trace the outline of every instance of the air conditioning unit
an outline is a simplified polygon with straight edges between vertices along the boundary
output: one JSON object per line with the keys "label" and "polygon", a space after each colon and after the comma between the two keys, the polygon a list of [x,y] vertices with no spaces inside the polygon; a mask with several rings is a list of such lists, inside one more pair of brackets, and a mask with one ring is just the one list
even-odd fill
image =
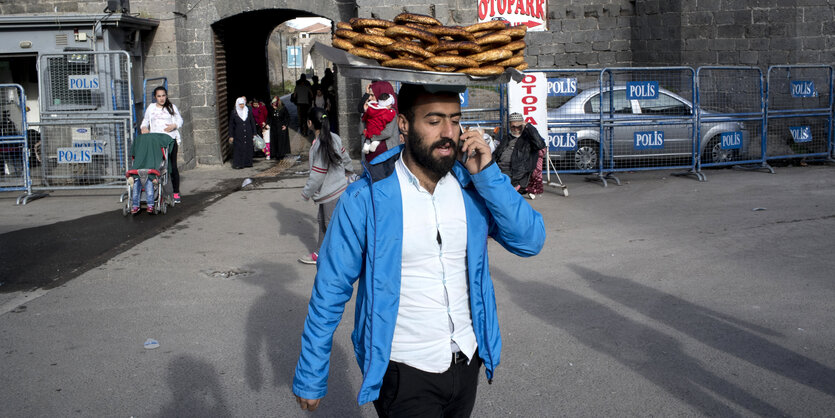
{"label": "air conditioning unit", "polygon": [[106,3],[106,7],[104,11],[106,13],[121,13],[126,14],[130,12],[129,0],[107,0]]}

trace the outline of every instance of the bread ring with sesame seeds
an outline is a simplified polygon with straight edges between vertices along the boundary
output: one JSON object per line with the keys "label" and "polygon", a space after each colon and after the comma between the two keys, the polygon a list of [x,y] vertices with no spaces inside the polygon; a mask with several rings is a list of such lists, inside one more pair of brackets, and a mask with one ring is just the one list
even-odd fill
{"label": "bread ring with sesame seeds", "polygon": [[375,59],[373,60],[381,61],[390,60],[391,58],[390,56],[384,53],[371,50],[367,48],[359,47],[355,47],[347,51],[351,54],[364,58]]}
{"label": "bread ring with sesame seeds", "polygon": [[380,47],[384,47],[393,44],[395,40],[385,36],[381,36],[364,34],[360,34],[352,38],[352,42],[356,45],[363,44],[372,45]]}
{"label": "bread ring with sesame seeds", "polygon": [[437,56],[424,60],[423,63],[430,66],[443,66],[466,67],[478,67],[479,63],[476,61],[466,57],[451,55],[445,55],[441,56]]}
{"label": "bread ring with sesame seeds", "polygon": [[421,57],[421,59],[425,59],[430,58],[434,56],[434,54],[421,47],[415,42],[407,42],[397,41],[389,45],[384,48],[386,52],[403,53],[409,54],[415,56]]}
{"label": "bread ring with sesame seeds", "polygon": [[340,22],[342,21],[338,22],[337,21],[336,28],[338,29],[353,30],[353,29],[350,23],[346,22]]}
{"label": "bread ring with sesame seeds", "polygon": [[494,20],[474,24],[464,27],[464,31],[465,30],[472,33],[481,31],[492,30],[502,30],[507,28],[507,24],[500,20]]}
{"label": "bread ring with sesame seeds", "polygon": [[430,26],[424,30],[438,37],[447,36],[451,37],[453,39],[460,39],[473,42],[475,41],[475,36],[469,32],[465,31],[462,27],[458,26]]}
{"label": "bread ring with sesame seeds", "polygon": [[334,37],[333,39],[332,37],[332,45],[333,47],[341,49],[347,51],[353,48],[354,48],[354,46],[350,41],[343,38],[338,37]]}
{"label": "bread ring with sesame seeds", "polygon": [[406,13],[400,13],[394,18],[394,22],[400,24],[411,23],[415,23],[430,26],[440,26],[443,24],[433,17],[427,15]]}
{"label": "bread ring with sesame seeds", "polygon": [[426,47],[427,52],[436,53],[450,51],[457,51],[461,53],[467,54],[480,52],[480,47],[473,42],[465,41],[461,41],[457,42],[442,42]]}
{"label": "bread ring with sesame seeds", "polygon": [[500,66],[485,66],[483,67],[476,67],[464,68],[456,70],[456,72],[476,76],[486,76],[499,75],[505,72],[505,68]]}
{"label": "bread ring with sesame seeds", "polygon": [[479,45],[498,44],[507,44],[511,42],[511,36],[505,35],[495,33],[488,35],[478,38],[477,37],[475,42]]}
{"label": "bread ring with sesame seeds", "polygon": [[509,50],[497,48],[483,52],[467,56],[472,59],[480,63],[497,61],[510,58],[514,54]]}
{"label": "bread ring with sesame seeds", "polygon": [[385,60],[380,64],[385,67],[406,69],[424,71],[433,71],[433,68],[429,66],[418,61],[406,59],[393,59],[389,60]]}
{"label": "bread ring with sesame seeds", "polygon": [[439,42],[437,37],[428,32],[403,25],[396,25],[386,29],[385,36],[392,38],[398,38],[405,37],[419,39],[419,40],[428,44],[435,44]]}

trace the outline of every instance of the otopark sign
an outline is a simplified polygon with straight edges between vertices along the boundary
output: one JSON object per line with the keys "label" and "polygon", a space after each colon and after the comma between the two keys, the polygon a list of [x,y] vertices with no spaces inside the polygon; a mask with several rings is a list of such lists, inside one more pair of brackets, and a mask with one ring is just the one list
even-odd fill
{"label": "otopark sign", "polygon": [[478,18],[479,22],[494,20],[503,20],[507,22],[512,26],[519,25],[524,25],[528,27],[528,31],[547,31],[547,0],[478,0]]}

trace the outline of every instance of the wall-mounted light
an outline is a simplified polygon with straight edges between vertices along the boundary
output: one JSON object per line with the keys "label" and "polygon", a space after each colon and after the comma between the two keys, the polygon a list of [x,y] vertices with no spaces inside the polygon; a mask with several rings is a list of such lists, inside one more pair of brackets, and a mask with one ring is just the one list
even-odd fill
{"label": "wall-mounted light", "polygon": [[19,47],[22,48],[26,49],[27,48],[31,48],[32,46],[32,42],[30,41],[20,41],[19,43]]}

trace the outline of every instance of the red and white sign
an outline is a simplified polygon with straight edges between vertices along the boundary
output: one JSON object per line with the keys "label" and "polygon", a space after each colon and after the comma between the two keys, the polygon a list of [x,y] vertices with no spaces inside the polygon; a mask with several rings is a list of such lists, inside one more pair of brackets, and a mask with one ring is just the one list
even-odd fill
{"label": "red and white sign", "polygon": [[527,25],[529,31],[547,31],[547,0],[478,0],[478,18],[479,22],[494,20],[506,20],[511,26],[520,25]]}
{"label": "red and white sign", "polygon": [[545,73],[539,72],[532,72],[530,73],[524,73],[523,79],[518,83],[511,80],[508,84],[509,113],[517,112],[523,115],[525,122],[534,125],[542,138],[548,138],[547,115],[547,78]]}

